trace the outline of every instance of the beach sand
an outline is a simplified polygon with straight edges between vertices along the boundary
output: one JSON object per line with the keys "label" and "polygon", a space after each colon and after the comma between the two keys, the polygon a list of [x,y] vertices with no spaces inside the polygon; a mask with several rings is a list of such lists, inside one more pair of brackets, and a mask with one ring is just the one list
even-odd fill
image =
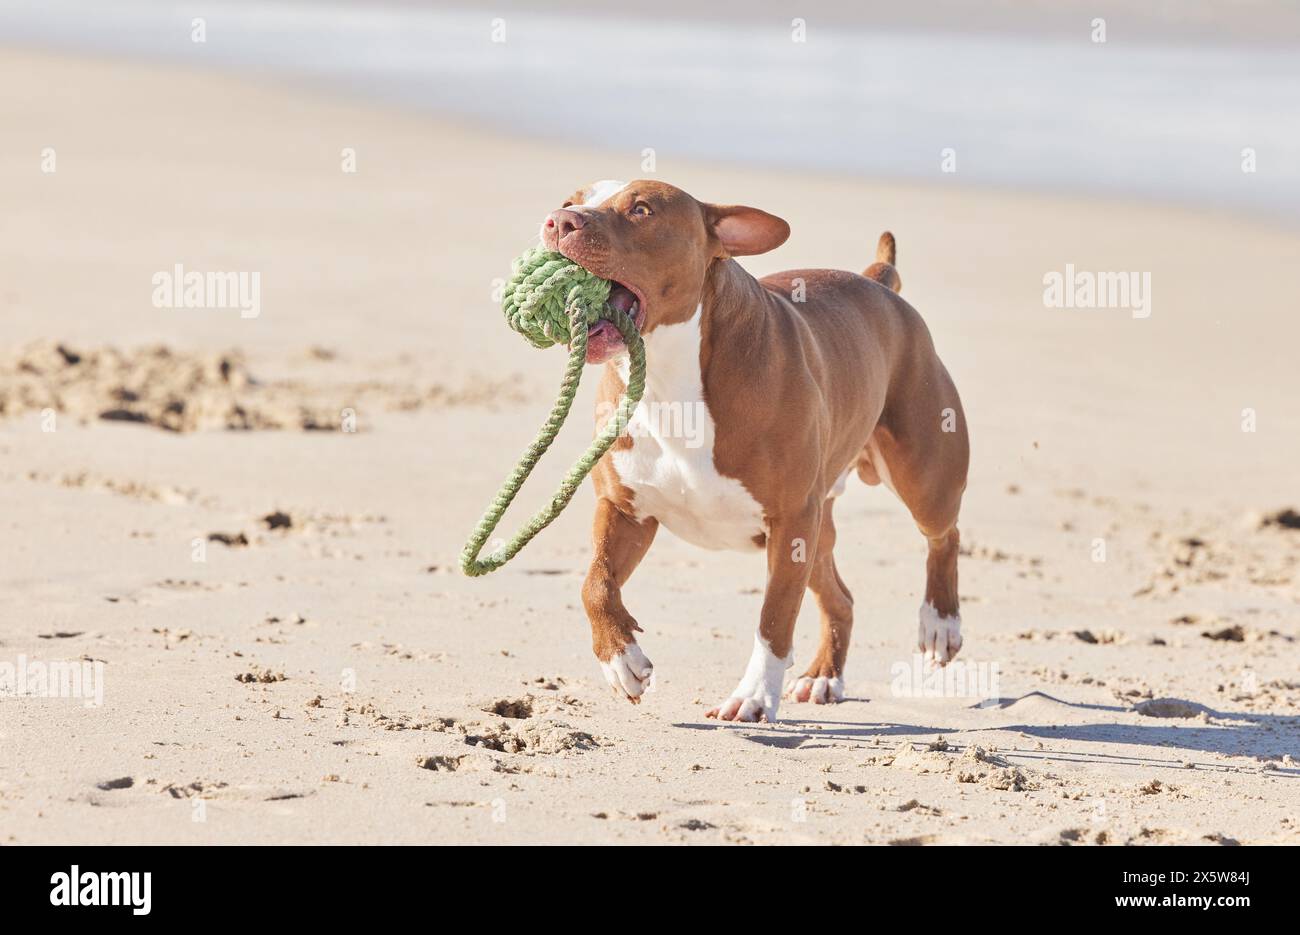
{"label": "beach sand", "polygon": [[[805,265],[862,269],[882,229],[896,233],[905,295],[924,316],[966,403],[974,456],[961,527],[965,671],[989,683],[996,700],[930,694],[909,674],[924,577],[924,541],[891,493],[853,483],[838,508],[838,565],[857,601],[844,704],[784,704],[777,725],[719,725],[703,715],[732,689],[747,660],[764,581],[762,556],[703,552],[663,533],[624,593],[658,677],[640,707],[611,697],[592,655],[578,592],[589,555],[590,488],[510,566],[483,580],[460,576],[456,555],[480,512],[541,421],[560,377],[562,352],[536,352],[504,327],[492,291],[546,212],[582,182],[639,175],[640,144],[618,153],[527,142],[288,87],[170,68],[8,51],[0,62],[0,205],[0,662],[101,661],[104,699],[0,698],[0,842],[1300,843],[1300,530],[1269,518],[1300,505],[1295,232],[1181,208],[965,190],[940,177],[924,187],[687,162],[660,151],[656,175],[710,201],[751,203],[789,219],[794,235],[775,253],[743,261],[756,274]],[[1152,314],[1043,307],[1043,275],[1065,269],[1150,271]],[[261,313],[154,307],[152,275],[183,267],[260,272]],[[587,418],[572,418],[520,504],[539,505],[590,433]],[[805,605],[796,639],[796,674],[816,645],[816,612]],[[358,172],[340,171],[340,150],[351,147]],[[57,171],[41,173],[43,148],[54,149]],[[575,410],[590,411],[593,370]]]}

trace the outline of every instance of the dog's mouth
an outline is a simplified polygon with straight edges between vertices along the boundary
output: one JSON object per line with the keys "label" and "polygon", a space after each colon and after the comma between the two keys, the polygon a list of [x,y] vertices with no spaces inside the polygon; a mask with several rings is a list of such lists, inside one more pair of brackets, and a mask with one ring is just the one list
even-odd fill
{"label": "dog's mouth", "polygon": [[[589,328],[586,358],[586,363],[602,363],[626,352],[626,345],[616,326],[612,322],[602,319]],[[635,286],[614,281],[606,303],[627,314],[639,330],[643,326],[645,318],[645,304],[642,294]]]}

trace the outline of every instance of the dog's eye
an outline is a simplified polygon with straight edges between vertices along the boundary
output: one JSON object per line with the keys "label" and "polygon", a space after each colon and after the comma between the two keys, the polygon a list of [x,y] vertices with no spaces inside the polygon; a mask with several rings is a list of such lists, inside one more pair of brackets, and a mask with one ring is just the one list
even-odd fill
{"label": "dog's eye", "polygon": [[632,207],[630,212],[631,216],[638,217],[646,217],[651,216],[653,212],[647,203],[638,201]]}

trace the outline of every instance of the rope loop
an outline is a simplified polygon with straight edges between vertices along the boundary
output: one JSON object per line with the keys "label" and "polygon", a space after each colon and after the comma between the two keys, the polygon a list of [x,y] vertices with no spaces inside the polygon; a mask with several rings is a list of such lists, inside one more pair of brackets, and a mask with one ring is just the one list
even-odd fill
{"label": "rope loop", "polygon": [[[558,396],[544,424],[488,506],[461,552],[461,569],[468,576],[483,576],[503,566],[562,512],[592,469],[624,430],[645,389],[645,354],[643,341],[630,316],[606,303],[612,285],[561,255],[538,246],[527,251],[516,260],[501,303],[508,325],[539,349],[566,342],[570,349]],[[573,464],[550,501],[538,511],[503,545],[480,559],[483,548],[536,465],[553,442],[570,411],[585,364],[588,328],[603,318],[616,326],[629,352],[631,363],[627,387],[615,412],[583,454]]]}

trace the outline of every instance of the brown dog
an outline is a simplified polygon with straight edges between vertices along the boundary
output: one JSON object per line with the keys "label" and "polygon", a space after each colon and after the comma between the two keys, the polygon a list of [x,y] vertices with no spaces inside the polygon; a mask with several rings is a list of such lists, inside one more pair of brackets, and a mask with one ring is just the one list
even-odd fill
{"label": "brown dog", "polygon": [[[628,430],[592,473],[598,497],[593,530],[594,557],[582,592],[597,656],[614,691],[637,703],[650,682],[653,668],[634,637],[642,629],[624,606],[620,593],[662,525],[687,541],[708,548],[767,550],[767,586],[751,660],[736,690],[709,715],[726,720],[774,720],[792,655],[793,630],[805,589],[811,590],[821,612],[821,644],[811,665],[786,691],[794,700],[824,703],[843,699],[843,675],[852,622],[852,599],[834,564],[833,505],[852,469],[868,484],[883,483],[901,497],[929,544],[925,601],[920,610],[919,646],[931,664],[945,665],[961,647],[957,586],[958,514],[968,468],[968,437],[958,394],[918,313],[899,296],[892,235],[882,235],[876,261],[864,275],[825,269],[787,271],[756,281],[731,258],[774,250],[790,235],[787,222],[755,208],[705,204],[665,182],[602,182],[580,189],[545,219],[541,242],[615,284],[609,301],[632,314],[646,341],[647,389]],[[588,362],[605,364],[597,423],[607,418],[625,387],[628,359],[616,330],[601,322],[589,333]]]}

